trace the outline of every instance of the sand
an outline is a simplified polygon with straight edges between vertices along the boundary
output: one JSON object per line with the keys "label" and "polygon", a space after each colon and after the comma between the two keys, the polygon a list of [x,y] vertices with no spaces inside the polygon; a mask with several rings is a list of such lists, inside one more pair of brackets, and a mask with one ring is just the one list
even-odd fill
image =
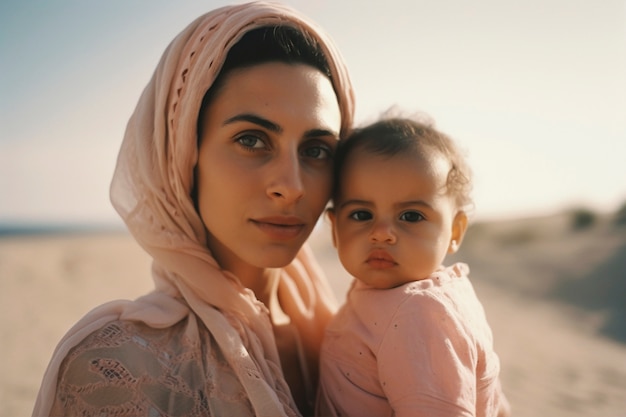
{"label": "sand", "polygon": [[[572,229],[572,215],[565,214],[543,218],[473,224],[461,251],[451,260],[462,260],[470,264],[472,280],[488,314],[501,360],[503,385],[516,417],[554,417],[577,416],[610,417],[626,416],[626,225],[616,225],[610,215],[602,217],[588,227],[577,230]],[[41,378],[55,345],[68,328],[92,307],[112,299],[137,297],[150,289],[149,259],[128,234],[121,232],[98,232],[0,237],[0,417],[29,416]],[[312,236],[311,244],[331,282],[339,300],[343,299],[351,278],[341,269],[324,225]]]}

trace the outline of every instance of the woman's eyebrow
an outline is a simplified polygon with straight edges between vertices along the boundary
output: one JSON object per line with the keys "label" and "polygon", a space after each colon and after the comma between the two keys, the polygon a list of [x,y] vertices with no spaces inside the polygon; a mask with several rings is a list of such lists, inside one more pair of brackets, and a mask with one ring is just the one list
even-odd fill
{"label": "woman's eyebrow", "polygon": [[[266,129],[276,133],[280,133],[284,130],[282,127],[275,123],[258,115],[251,113],[242,113],[231,117],[224,121],[224,126],[229,124],[242,121],[256,124]],[[305,137],[319,137],[330,136],[338,139],[339,133],[329,129],[312,129],[305,132]]]}
{"label": "woman's eyebrow", "polygon": [[322,137],[329,136],[334,138],[338,140],[339,136],[338,132],[332,131],[334,130],[322,129],[311,129],[305,133],[305,137]]}
{"label": "woman's eyebrow", "polygon": [[280,126],[273,122],[260,116],[250,113],[243,113],[234,116],[224,121],[223,125],[227,125],[233,123],[243,121],[252,123],[274,132],[279,133],[283,130]]}

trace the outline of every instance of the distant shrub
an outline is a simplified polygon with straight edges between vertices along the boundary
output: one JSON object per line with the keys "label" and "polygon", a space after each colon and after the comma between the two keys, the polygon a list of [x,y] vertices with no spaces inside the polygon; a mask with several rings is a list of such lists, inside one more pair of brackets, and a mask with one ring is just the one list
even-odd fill
{"label": "distant shrub", "polygon": [[581,208],[572,210],[571,219],[571,226],[573,230],[579,230],[586,229],[592,226],[596,222],[597,218],[596,213],[591,210],[584,208]]}
{"label": "distant shrub", "polygon": [[533,241],[537,240],[538,236],[535,230],[528,228],[520,228],[508,231],[505,233],[501,233],[496,239],[499,244],[503,246],[518,246],[527,244]]}
{"label": "distant shrub", "polygon": [[486,237],[490,232],[490,228],[488,223],[480,221],[480,222],[470,223],[467,230],[462,243],[461,247],[463,251],[467,250],[474,246],[476,242],[484,241]]}
{"label": "distant shrub", "polygon": [[626,225],[626,202],[624,202],[620,208],[619,208],[615,214],[614,220],[615,224],[620,225]]}

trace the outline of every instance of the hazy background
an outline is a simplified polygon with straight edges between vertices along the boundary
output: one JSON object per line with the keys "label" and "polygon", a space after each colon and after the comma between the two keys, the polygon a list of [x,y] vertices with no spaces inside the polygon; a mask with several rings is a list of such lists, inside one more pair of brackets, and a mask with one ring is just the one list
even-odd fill
{"label": "hazy background", "polygon": [[[394,104],[408,111],[426,111],[467,150],[475,175],[476,220],[456,257],[470,264],[474,284],[488,314],[502,366],[502,380],[516,417],[611,417],[626,416],[626,204],[626,165],[626,0],[579,1],[575,0],[492,0],[322,1],[286,0],[323,26],[335,39],[350,68],[357,96],[357,122],[367,121]],[[96,305],[117,298],[134,298],[152,289],[149,258],[126,232],[3,234],[13,224],[55,225],[121,225],[108,200],[108,187],[127,120],[167,44],[199,14],[228,3],[224,1],[127,0],[0,0],[0,340],[0,417],[29,416],[46,365],[59,339],[75,321]],[[325,226],[312,235],[312,246],[340,302],[352,280],[340,265]]]}
{"label": "hazy background", "polygon": [[[366,121],[392,105],[427,112],[467,150],[476,175],[475,197],[478,218],[511,218],[553,212],[573,206],[583,206],[602,211],[612,211],[626,199],[626,4],[623,0],[583,1],[561,0],[387,1],[323,1],[287,0],[330,32],[349,64],[357,96],[357,122]],[[46,1],[2,0],[0,12],[0,222],[70,222],[116,224],[118,220],[108,200],[108,186],[125,125],[163,50],[175,35],[200,14],[230,1],[172,1],[168,0]]]}

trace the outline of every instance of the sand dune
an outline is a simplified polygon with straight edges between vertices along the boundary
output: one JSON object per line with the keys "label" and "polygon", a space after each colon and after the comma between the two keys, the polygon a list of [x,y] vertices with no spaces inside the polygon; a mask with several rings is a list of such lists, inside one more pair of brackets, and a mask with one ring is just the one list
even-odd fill
{"label": "sand dune", "polygon": [[[473,225],[460,253],[454,258],[470,263],[472,279],[487,311],[502,362],[504,387],[517,417],[554,417],[577,416],[612,417],[626,416],[626,225],[618,226],[609,215],[580,230],[572,229],[570,214],[543,218]],[[75,321],[97,304],[117,298],[135,298],[151,288],[148,257],[125,232],[0,237],[0,306],[1,312],[0,417],[29,416],[44,369],[58,340]],[[341,301],[351,278],[341,269],[323,224],[310,241]]]}

